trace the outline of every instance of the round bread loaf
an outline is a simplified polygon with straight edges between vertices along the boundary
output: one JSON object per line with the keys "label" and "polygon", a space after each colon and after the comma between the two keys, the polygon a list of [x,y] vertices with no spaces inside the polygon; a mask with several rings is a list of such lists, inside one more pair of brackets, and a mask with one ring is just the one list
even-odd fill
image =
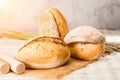
{"label": "round bread loaf", "polygon": [[68,26],[66,21],[64,17],[60,11],[58,9],[54,8],[49,8],[51,9],[44,10],[40,15],[40,25],[39,32],[39,36],[46,36],[53,37],[62,38],[63,39],[68,32]]}
{"label": "round bread loaf", "polygon": [[105,39],[101,32],[98,30],[89,26],[83,26],[79,27],[71,31],[65,36],[64,40],[69,46],[71,52],[71,56],[79,59],[88,60],[94,60],[98,58],[101,54],[102,53],[104,52],[105,44]]}
{"label": "round bread loaf", "polygon": [[48,37],[38,37],[36,38],[31,40],[25,43],[23,47],[21,47],[17,55],[16,54],[16,59],[21,61],[25,63],[27,68],[32,68],[36,69],[45,68],[52,68],[60,66],[66,63],[70,56],[70,51],[66,44],[65,45],[64,41],[58,38]]}

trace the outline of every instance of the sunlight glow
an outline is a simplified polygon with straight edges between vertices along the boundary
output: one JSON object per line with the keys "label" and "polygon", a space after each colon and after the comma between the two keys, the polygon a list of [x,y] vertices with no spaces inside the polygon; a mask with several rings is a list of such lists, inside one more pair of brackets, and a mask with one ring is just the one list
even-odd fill
{"label": "sunlight glow", "polygon": [[8,0],[0,0],[0,9],[9,9],[10,5],[10,1]]}
{"label": "sunlight glow", "polygon": [[1,7],[5,6],[6,0],[0,0],[0,7]]}

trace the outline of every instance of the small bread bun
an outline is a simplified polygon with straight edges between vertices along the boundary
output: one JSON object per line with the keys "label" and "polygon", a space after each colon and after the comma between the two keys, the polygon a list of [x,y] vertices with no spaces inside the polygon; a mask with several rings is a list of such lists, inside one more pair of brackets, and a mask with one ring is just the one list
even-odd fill
{"label": "small bread bun", "polygon": [[44,11],[40,14],[40,22],[39,35],[42,36],[46,36],[53,37],[62,38],[63,40],[64,36],[68,33],[68,28],[67,23],[65,19],[59,10],[55,8],[52,8],[48,9]]}
{"label": "small bread bun", "polygon": [[64,41],[69,45],[71,53],[71,56],[79,59],[88,60],[94,60],[98,58],[101,54],[102,53],[104,52],[105,44],[105,39],[104,37],[99,30],[96,29],[88,26],[82,26],[80,27],[79,27],[71,31],[65,36]]}
{"label": "small bread bun", "polygon": [[58,38],[48,37],[40,37],[33,39],[25,43],[26,44],[22,47],[20,49],[17,55],[16,54],[16,59],[25,63],[27,68],[32,68],[36,69],[45,68],[52,68],[60,66],[66,63],[69,57],[70,57],[70,53],[69,49],[65,43],[64,42],[64,41]]}

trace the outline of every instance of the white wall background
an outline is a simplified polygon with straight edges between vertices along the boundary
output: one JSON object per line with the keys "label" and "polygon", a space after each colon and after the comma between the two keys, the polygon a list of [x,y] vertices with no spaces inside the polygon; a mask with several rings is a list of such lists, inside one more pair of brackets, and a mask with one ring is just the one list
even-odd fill
{"label": "white wall background", "polygon": [[55,7],[59,9],[63,14],[67,20],[69,25],[70,29],[72,29],[79,26],[83,25],[87,25],[92,26],[98,28],[116,29],[120,29],[120,0],[6,0],[6,2],[7,6],[0,6],[0,27],[8,28],[10,29],[22,31],[31,31],[33,32],[38,31],[39,25],[39,15],[43,10],[51,7]]}

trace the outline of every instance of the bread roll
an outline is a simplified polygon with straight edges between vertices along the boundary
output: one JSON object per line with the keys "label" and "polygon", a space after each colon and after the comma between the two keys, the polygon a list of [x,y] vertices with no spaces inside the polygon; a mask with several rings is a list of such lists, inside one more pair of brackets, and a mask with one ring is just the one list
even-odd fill
{"label": "bread roll", "polygon": [[48,37],[38,37],[36,38],[31,40],[25,43],[23,47],[21,47],[21,48],[16,56],[16,59],[21,61],[25,63],[27,68],[41,69],[42,68],[52,68],[57,67],[61,65],[65,64],[70,56],[70,51],[66,44],[65,45],[64,41],[58,38]]}
{"label": "bread roll", "polygon": [[46,36],[53,37],[62,38],[63,40],[64,36],[68,33],[68,28],[67,23],[65,19],[59,10],[55,8],[52,8],[48,9],[44,11],[40,14],[40,22],[39,35],[42,36]]}
{"label": "bread roll", "polygon": [[105,44],[105,39],[104,37],[99,30],[96,29],[88,26],[82,26],[80,27],[79,27],[71,31],[65,36],[64,40],[69,46],[71,52],[71,56],[79,59],[88,60],[94,60],[98,58],[101,54],[102,53],[104,52]]}

